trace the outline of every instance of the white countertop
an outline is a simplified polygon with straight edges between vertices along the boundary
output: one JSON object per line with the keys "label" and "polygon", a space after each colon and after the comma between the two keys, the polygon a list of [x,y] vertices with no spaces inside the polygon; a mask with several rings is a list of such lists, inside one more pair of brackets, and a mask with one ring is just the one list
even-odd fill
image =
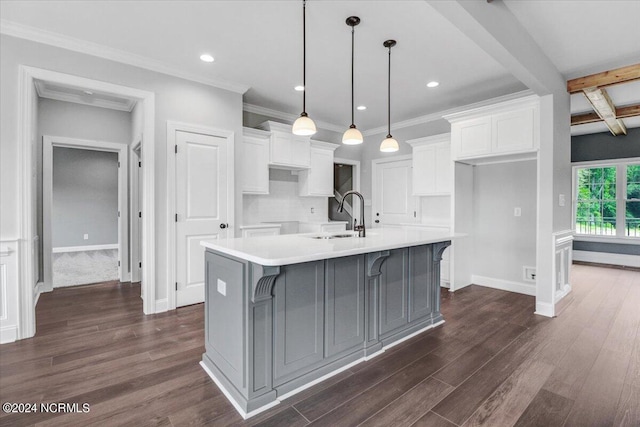
{"label": "white countertop", "polygon": [[464,236],[460,234],[453,234],[446,230],[441,231],[413,229],[409,230],[401,229],[393,229],[375,228],[367,231],[367,237],[363,238],[356,237],[329,239],[315,239],[311,236],[335,234],[347,234],[352,232],[332,233],[315,233],[213,240],[201,240],[201,245],[209,249],[266,266],[278,266],[360,254],[440,242]]}

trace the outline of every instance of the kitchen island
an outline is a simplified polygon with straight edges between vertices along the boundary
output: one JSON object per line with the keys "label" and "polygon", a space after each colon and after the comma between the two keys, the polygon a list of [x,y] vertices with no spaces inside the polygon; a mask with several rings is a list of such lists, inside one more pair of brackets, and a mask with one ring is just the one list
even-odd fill
{"label": "kitchen island", "polygon": [[272,407],[288,396],[382,352],[388,347],[444,322],[440,312],[440,262],[442,254],[454,236],[446,230],[434,231],[391,229],[372,229],[364,238],[354,237],[352,233],[304,234],[203,241],[205,249],[205,351],[201,365],[245,418]]}

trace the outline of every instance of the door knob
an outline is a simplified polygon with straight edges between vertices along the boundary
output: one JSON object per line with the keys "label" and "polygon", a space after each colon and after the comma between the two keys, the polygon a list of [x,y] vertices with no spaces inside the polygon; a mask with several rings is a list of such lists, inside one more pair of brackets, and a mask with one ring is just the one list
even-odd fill
{"label": "door knob", "polygon": [[228,224],[222,223],[220,225],[221,230],[222,229],[224,229],[228,227]]}

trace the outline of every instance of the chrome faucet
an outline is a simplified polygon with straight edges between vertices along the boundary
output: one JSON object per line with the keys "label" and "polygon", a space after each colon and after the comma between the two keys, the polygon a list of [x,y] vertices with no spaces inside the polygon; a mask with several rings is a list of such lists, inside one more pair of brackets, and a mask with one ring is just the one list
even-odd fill
{"label": "chrome faucet", "polygon": [[358,237],[366,237],[366,231],[364,217],[364,199],[361,193],[353,190],[349,190],[344,194],[342,199],[339,204],[338,208],[338,212],[343,212],[343,206],[347,196],[351,194],[355,195],[359,197],[361,201],[360,218],[360,225],[354,225],[354,231],[358,231]]}

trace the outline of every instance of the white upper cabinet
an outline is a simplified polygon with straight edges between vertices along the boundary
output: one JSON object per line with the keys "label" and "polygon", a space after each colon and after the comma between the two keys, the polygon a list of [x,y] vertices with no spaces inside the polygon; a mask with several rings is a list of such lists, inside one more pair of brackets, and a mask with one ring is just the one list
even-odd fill
{"label": "white upper cabinet", "polygon": [[310,157],[310,169],[299,171],[298,182],[299,196],[321,196],[332,197],[334,194],[333,190],[334,178],[334,151],[339,146],[324,142],[311,140]]}
{"label": "white upper cabinet", "polygon": [[418,196],[426,196],[447,195],[451,193],[452,166],[450,140],[450,133],[406,141],[413,147],[412,163],[413,185],[413,195]]}
{"label": "white upper cabinet", "polygon": [[275,122],[270,121],[260,124],[259,128],[271,131],[269,166],[273,168],[290,169],[308,169],[310,166],[310,137],[297,136],[292,134],[291,129],[291,125],[287,125]]}
{"label": "white upper cabinet", "polygon": [[268,169],[269,157],[270,133],[250,128],[243,128],[243,135],[240,153],[242,157],[241,165],[242,171],[242,190],[243,194],[269,194],[269,173]]}
{"label": "white upper cabinet", "polygon": [[458,160],[522,154],[535,152],[539,145],[539,99],[536,95],[526,97],[472,110],[467,112],[457,113],[444,117],[452,123],[451,139],[453,159]]}

